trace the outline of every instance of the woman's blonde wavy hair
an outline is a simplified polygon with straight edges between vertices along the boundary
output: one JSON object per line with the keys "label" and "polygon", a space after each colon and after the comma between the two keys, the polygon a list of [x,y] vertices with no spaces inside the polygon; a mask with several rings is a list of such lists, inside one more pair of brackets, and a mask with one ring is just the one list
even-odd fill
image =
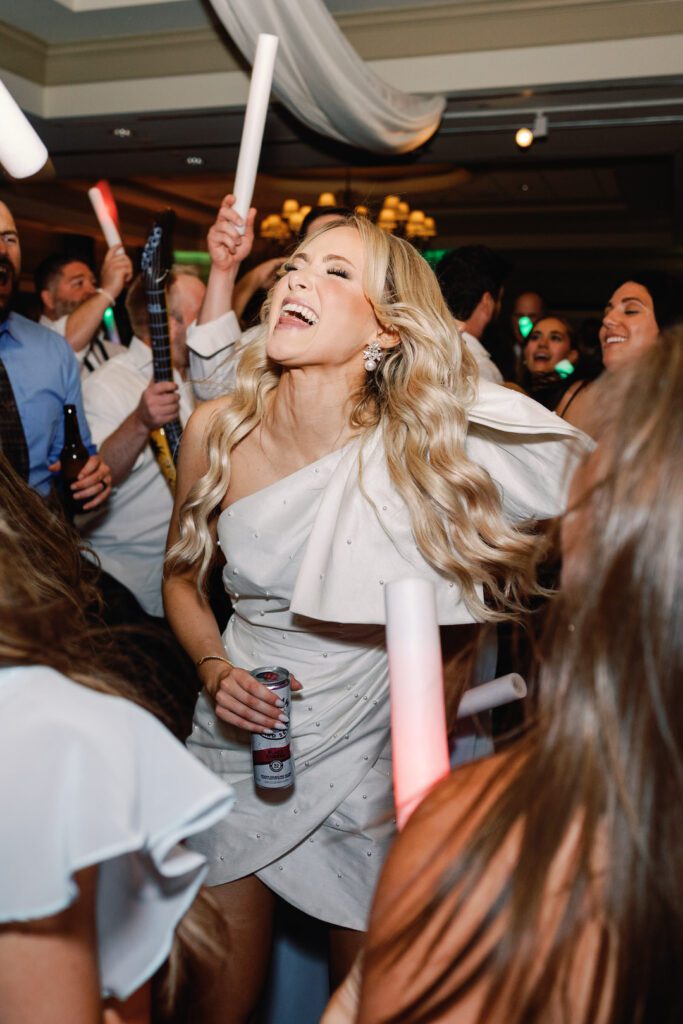
{"label": "woman's blonde wavy hair", "polygon": [[[526,595],[535,589],[535,564],[540,542],[527,530],[513,526],[504,518],[499,491],[487,472],[468,458],[465,449],[469,409],[476,397],[478,378],[477,365],[459,336],[430,266],[409,243],[385,233],[364,218],[352,217],[323,226],[311,239],[346,226],[355,229],[361,237],[366,258],[363,287],[380,327],[399,339],[353,397],[350,425],[364,435],[381,428],[390,478],[409,508],[414,536],[421,554],[438,573],[458,583],[468,608],[478,620],[493,619],[518,611]],[[266,355],[267,327],[264,321],[261,333],[247,348],[238,366],[234,396],[214,416],[205,439],[209,470],[191,489],[179,515],[180,540],[168,551],[166,574],[195,573],[199,590],[203,590],[215,550],[209,525],[219,511],[230,481],[230,453],[260,422],[283,370]],[[490,597],[487,605],[478,594],[482,586]],[[306,250],[310,237],[296,251]],[[268,301],[262,315],[265,322],[269,307]]]}

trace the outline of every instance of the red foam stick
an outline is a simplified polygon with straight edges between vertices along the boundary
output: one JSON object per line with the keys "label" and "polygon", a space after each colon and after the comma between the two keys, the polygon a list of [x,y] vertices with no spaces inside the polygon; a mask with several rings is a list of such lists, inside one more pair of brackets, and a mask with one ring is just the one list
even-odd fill
{"label": "red foam stick", "polygon": [[100,180],[95,186],[88,190],[88,194],[108,245],[110,247],[122,244],[119,228],[119,219],[115,201],[109,183],[105,180]]}

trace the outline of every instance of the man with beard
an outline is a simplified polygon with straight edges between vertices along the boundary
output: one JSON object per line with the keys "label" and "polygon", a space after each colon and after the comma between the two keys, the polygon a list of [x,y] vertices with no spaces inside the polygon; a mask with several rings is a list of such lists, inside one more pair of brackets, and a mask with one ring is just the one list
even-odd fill
{"label": "man with beard", "polygon": [[10,210],[0,201],[0,447],[17,472],[44,498],[50,494],[54,471],[59,468],[58,461],[64,441],[64,404],[76,405],[82,439],[91,454],[73,487],[74,498],[85,502],[85,510],[95,509],[106,501],[111,491],[110,468],[96,455],[83,409],[78,364],[71,349],[59,335],[11,311],[11,302],[22,264],[18,232]]}
{"label": "man with beard", "polygon": [[100,276],[101,286],[97,287],[94,274],[88,265],[75,257],[64,253],[54,254],[42,262],[35,272],[36,291],[44,305],[40,323],[63,335],[73,350],[81,366],[81,375],[86,376],[99,365],[122,352],[121,346],[110,343],[100,336],[103,315],[108,306],[113,306],[124,287],[132,278],[132,263],[121,246],[114,246],[108,250],[102,265]]}

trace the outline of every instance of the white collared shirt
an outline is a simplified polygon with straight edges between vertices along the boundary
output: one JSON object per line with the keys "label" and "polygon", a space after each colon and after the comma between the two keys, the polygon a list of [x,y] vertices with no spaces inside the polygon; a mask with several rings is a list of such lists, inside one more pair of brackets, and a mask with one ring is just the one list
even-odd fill
{"label": "white collared shirt", "polygon": [[[120,344],[111,342],[100,336],[99,331],[88,344],[79,350],[73,350],[80,366],[82,380],[98,367],[112,358],[120,356],[125,352],[125,348]],[[68,318],[68,313],[56,320],[52,320],[43,313],[39,320],[40,324],[66,337],[66,330]]]}
{"label": "white collared shirt", "polygon": [[[150,446],[146,445],[136,460],[128,476],[113,492],[102,513],[87,522],[83,528],[84,537],[98,555],[104,570],[128,587],[149,615],[163,616],[161,592],[162,570],[166,539],[173,501],[169,487],[158,465]],[[100,446],[137,407],[143,392],[153,378],[152,350],[135,336],[128,349],[119,357],[100,366],[83,381],[84,404],[93,439]],[[174,370],[174,378],[180,389],[180,418],[184,427],[195,405],[191,387]]]}
{"label": "white collared shirt", "polygon": [[473,335],[465,330],[461,330],[460,334],[470,353],[476,361],[481,379],[498,384],[503,384],[503,377],[500,371],[491,358],[487,350],[481,342]]}

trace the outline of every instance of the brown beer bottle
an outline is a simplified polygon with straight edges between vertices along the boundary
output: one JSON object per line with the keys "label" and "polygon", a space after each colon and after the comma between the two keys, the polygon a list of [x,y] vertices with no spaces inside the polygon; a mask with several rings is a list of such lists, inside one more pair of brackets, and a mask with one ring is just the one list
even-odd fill
{"label": "brown beer bottle", "polygon": [[64,408],[64,445],[60,454],[61,468],[62,498],[67,513],[71,516],[83,512],[83,501],[76,500],[71,489],[71,484],[75,482],[81,470],[89,459],[89,454],[82,441],[79,427],[76,406],[68,403]]}

